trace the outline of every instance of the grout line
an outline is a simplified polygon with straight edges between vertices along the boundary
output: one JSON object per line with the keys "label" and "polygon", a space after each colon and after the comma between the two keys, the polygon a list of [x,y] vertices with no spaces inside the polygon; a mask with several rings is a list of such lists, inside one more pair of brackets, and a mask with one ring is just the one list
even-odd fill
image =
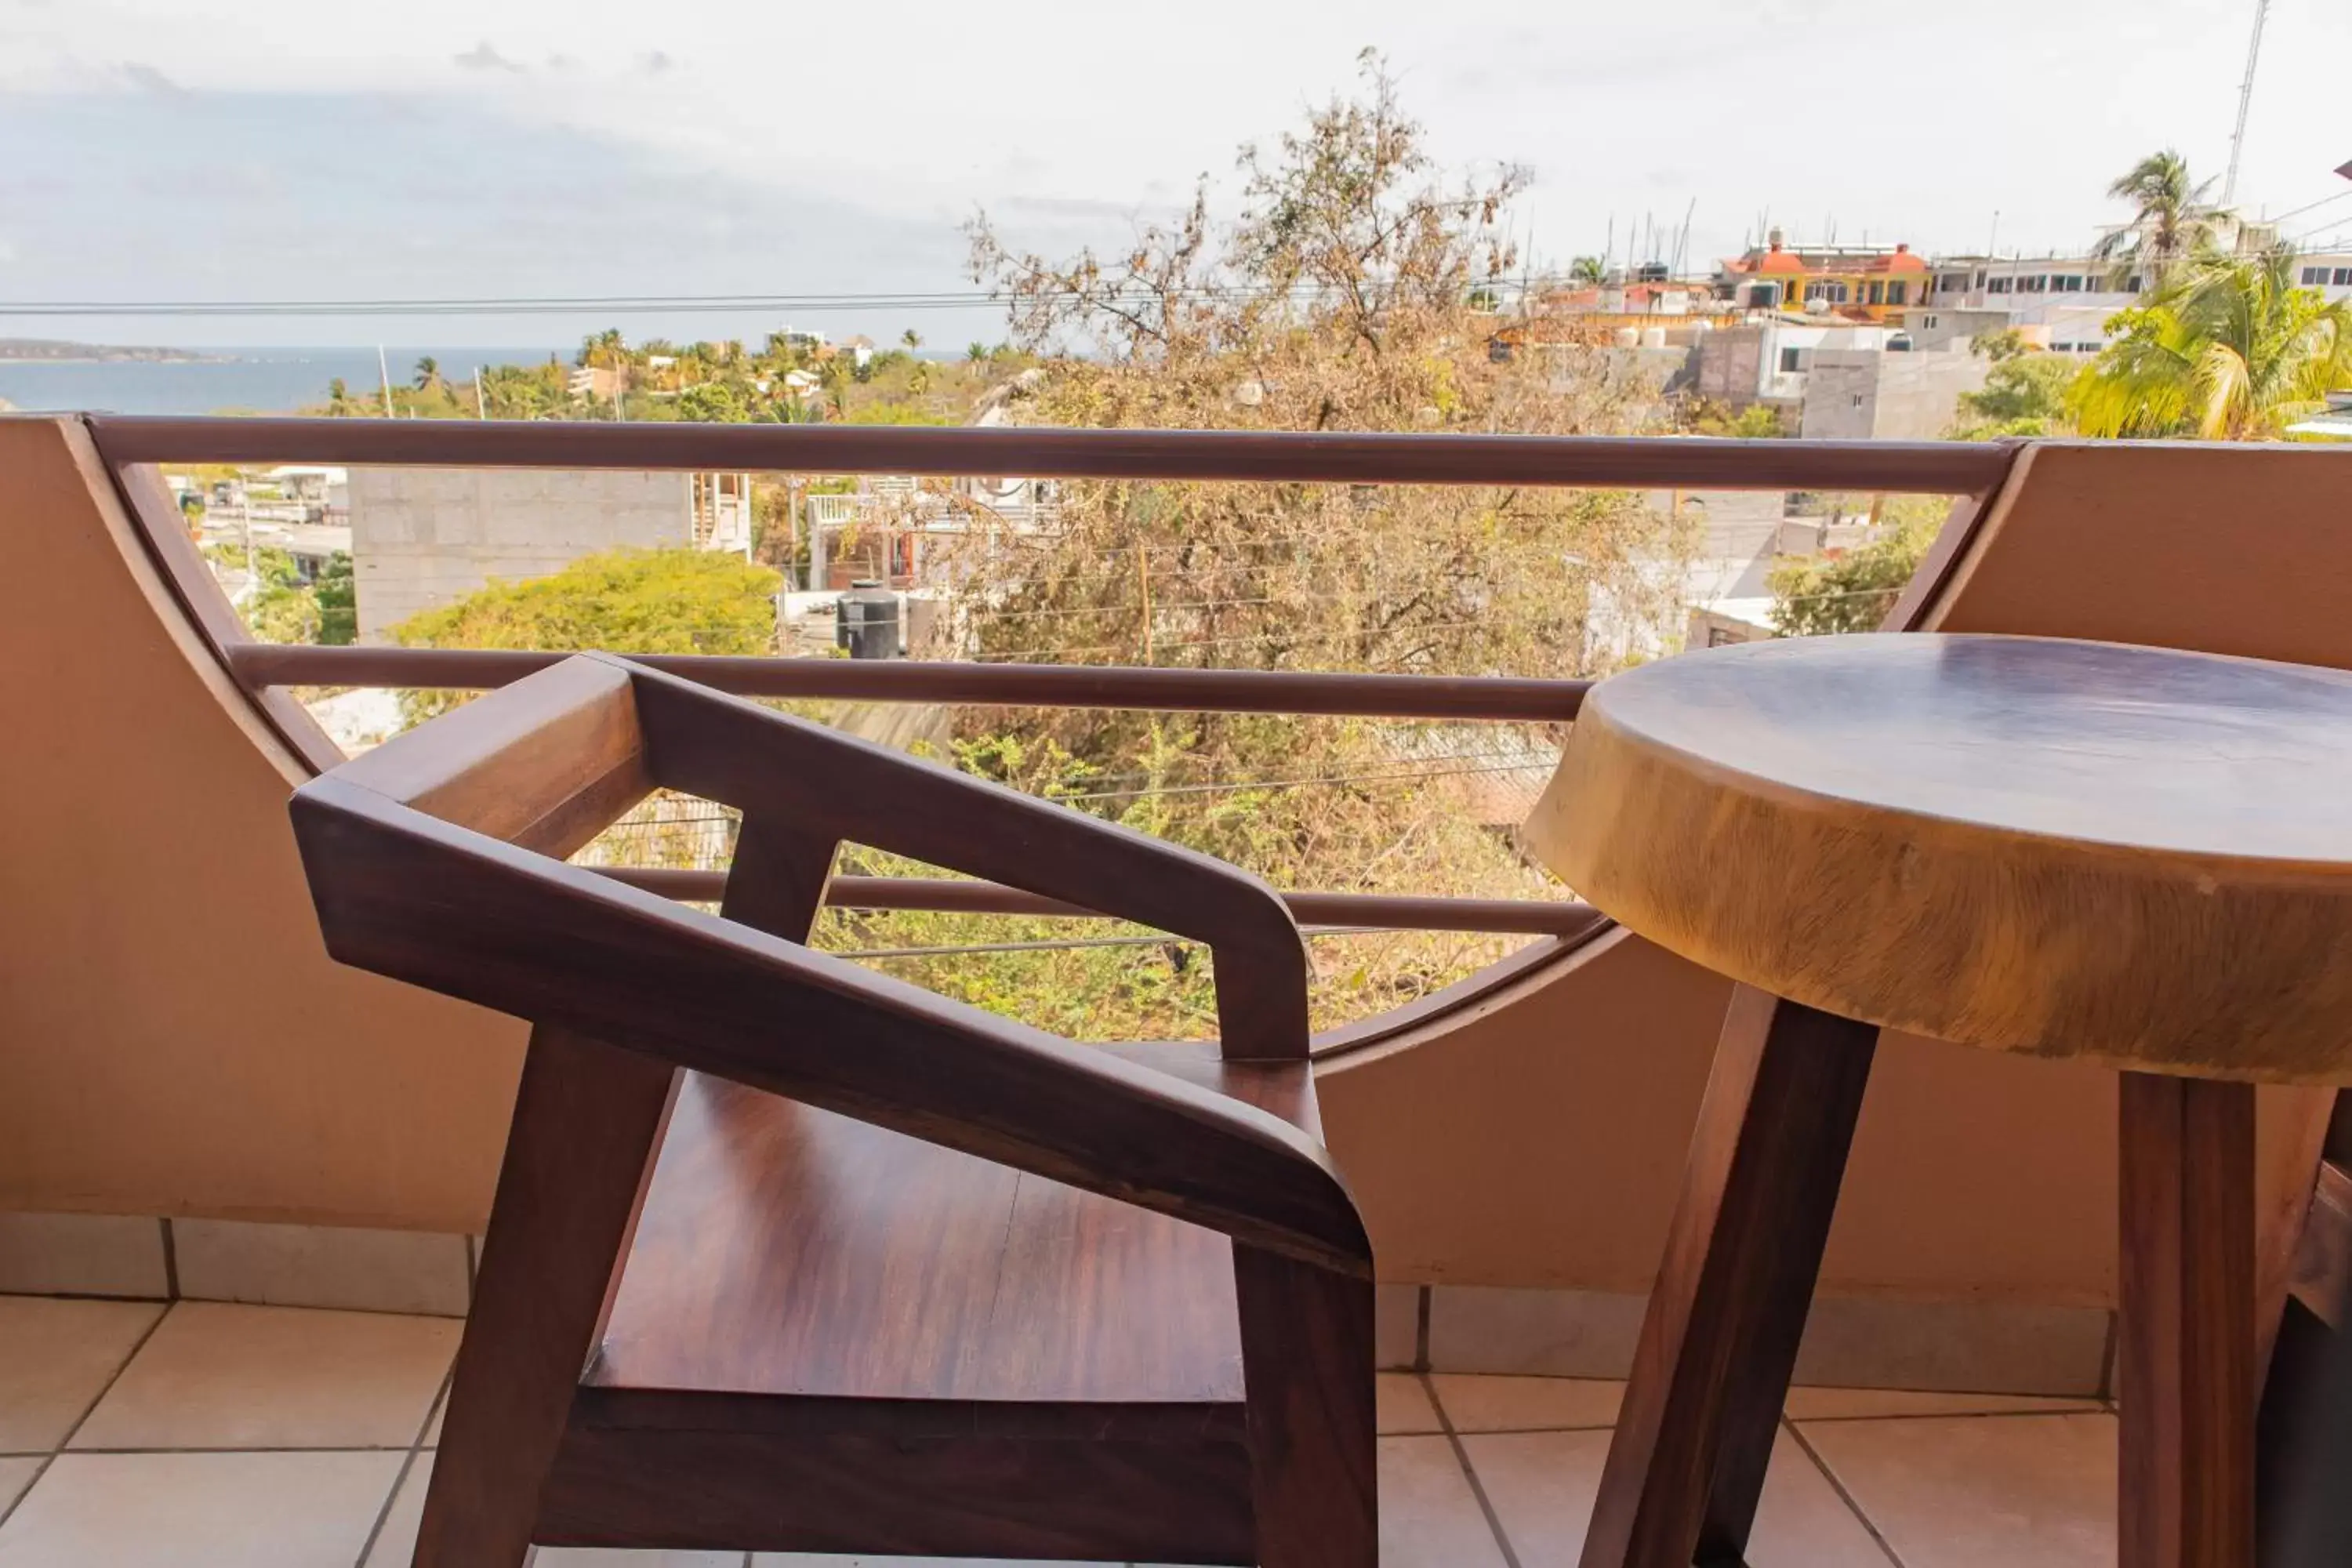
{"label": "grout line", "polygon": [[431,1429],[435,1417],[446,1399],[453,1383],[455,1369],[454,1364],[445,1376],[422,1421],[354,1562],[354,1568],[363,1568],[395,1506],[422,1451],[425,1436]]}
{"label": "grout line", "polygon": [[1853,1494],[1809,1442],[1797,1424],[1783,1416],[1780,1424],[1854,1518],[1895,1568],[1905,1568],[1902,1560]]}
{"label": "grout line", "polygon": [[1523,1567],[1467,1452],[1426,1372],[1417,1374],[1424,1393],[1439,1420],[1443,1431],[1488,1527],[1507,1568]]}
{"label": "grout line", "polygon": [[177,1300],[180,1295],[176,1252],[176,1241],[172,1220],[167,1216],[158,1218],[161,1236],[162,1253],[164,1268],[167,1300]]}
{"label": "grout line", "polygon": [[[1860,1415],[1818,1415],[1799,1418],[1783,1415],[1788,1420],[1801,1419],[1805,1425],[1937,1420],[2012,1419],[2104,1413],[2109,1407],[2103,1402],[2084,1396],[2063,1409],[2031,1408],[1950,1411],[1905,1411]],[[2069,1399],[2073,1396],[2036,1396]]]}
{"label": "grout line", "polygon": [[1416,1289],[1416,1342],[1412,1370],[1424,1374],[1430,1371],[1429,1349],[1433,1286],[1424,1283]]}
{"label": "grout line", "polygon": [[171,1313],[167,1305],[141,1335],[70,1426],[60,1437],[55,1449],[47,1456],[14,1501],[0,1510],[0,1525],[4,1525],[33,1493],[58,1456],[63,1453],[81,1428]]}

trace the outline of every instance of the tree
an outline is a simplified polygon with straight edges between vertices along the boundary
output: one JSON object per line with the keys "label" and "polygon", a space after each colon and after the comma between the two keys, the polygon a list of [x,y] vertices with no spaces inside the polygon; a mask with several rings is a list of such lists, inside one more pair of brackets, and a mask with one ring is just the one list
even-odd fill
{"label": "tree", "polygon": [[990,351],[985,343],[975,339],[967,345],[967,362],[975,366],[983,364],[990,359]]}
{"label": "tree", "polygon": [[[772,650],[775,626],[774,595],[782,588],[780,574],[727,552],[682,549],[624,550],[586,556],[547,576],[519,582],[496,581],[448,605],[423,613],[392,628],[392,638],[404,646],[467,648],[601,650],[626,653],[763,654]],[[404,712],[415,722],[457,704],[452,693],[409,693],[403,696]]]}
{"label": "tree", "polygon": [[2328,301],[2316,290],[2295,286],[2294,252],[2282,246],[2258,255],[2200,254],[2182,263],[2142,306],[2122,312],[2107,324],[2114,340],[2075,384],[2070,401],[2076,423],[2086,436],[2255,440],[2279,438],[2287,425],[2323,407],[2327,392],[2352,384],[2352,303]]}
{"label": "tree", "polygon": [[2102,238],[2095,251],[2099,256],[2119,261],[2121,270],[2137,269],[2150,285],[2158,284],[2179,260],[2212,244],[2217,220],[2225,215],[2204,203],[2211,181],[2194,182],[2185,159],[2176,151],[2168,149],[2147,155],[2109,185],[2108,195],[2133,203],[2136,216],[2129,226]]}
{"label": "tree", "polygon": [[2069,427],[2068,400],[2071,389],[2083,372],[2075,362],[2063,355],[2019,353],[1998,355],[1982,389],[1958,396],[1958,417],[1950,435],[1959,439],[1987,439],[2008,437],[2046,437]]}
{"label": "tree", "polygon": [[354,414],[355,408],[350,396],[344,377],[331,378],[329,385],[329,399],[325,413],[331,417],[347,417]]}
{"label": "tree", "polygon": [[[1215,224],[1205,183],[1178,218],[1149,226],[1118,252],[1053,258],[1014,249],[982,215],[970,226],[973,275],[1007,301],[1013,344],[1038,359],[1012,411],[1024,423],[1101,427],[1616,433],[1664,427],[1668,413],[1654,384],[1604,350],[1574,347],[1557,363],[1493,362],[1485,349],[1497,324],[1471,301],[1518,270],[1507,208],[1525,181],[1515,168],[1456,178],[1436,166],[1381,61],[1365,57],[1360,90],[1312,110],[1301,129],[1243,152],[1233,221]],[[1619,629],[1669,618],[1687,547],[1677,524],[1625,494],[1496,486],[1378,489],[1288,484],[1073,481],[1058,487],[1054,526],[1024,533],[977,527],[967,536],[972,589],[948,606],[957,638],[981,658],[1206,668],[1573,675],[1605,668],[1621,656]],[[1549,759],[1545,736],[1350,719],[964,710],[958,714],[957,755],[965,768],[1071,797],[1075,805],[1238,862],[1279,885],[1538,896],[1549,887],[1478,816],[1464,778],[1505,753]],[[1322,1009],[1416,995],[1502,950],[1497,943],[1415,933],[1318,945]],[[1192,980],[1157,972],[1154,997],[1192,996]],[[871,937],[902,929],[878,915],[858,928]]]}
{"label": "tree", "polygon": [[1602,258],[1597,256],[1586,255],[1576,257],[1570,264],[1570,278],[1572,282],[1582,284],[1600,284],[1605,279],[1605,268]]}
{"label": "tree", "polygon": [[1942,509],[1934,498],[1905,497],[1885,502],[1877,538],[1840,554],[1785,562],[1774,568],[1768,581],[1775,601],[1769,615],[1778,636],[1805,636],[1876,630],[1912,577],[1941,523]]}
{"label": "tree", "polygon": [[920,348],[923,340],[915,329],[908,328],[901,335],[901,342],[910,354]]}
{"label": "tree", "polygon": [[312,587],[319,616],[319,624],[316,640],[325,646],[349,646],[356,641],[355,588],[352,560],[348,552],[333,552]]}
{"label": "tree", "polygon": [[422,356],[416,362],[414,384],[420,393],[437,389],[442,381],[437,362],[433,356]]}

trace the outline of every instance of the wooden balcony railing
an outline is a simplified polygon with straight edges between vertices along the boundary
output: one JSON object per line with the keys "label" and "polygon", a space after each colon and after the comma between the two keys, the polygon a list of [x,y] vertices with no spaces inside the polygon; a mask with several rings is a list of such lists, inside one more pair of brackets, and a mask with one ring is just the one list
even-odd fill
{"label": "wooden balcony railing", "polygon": [[[1931,443],[1004,428],[952,428],[92,416],[86,425],[146,548],[220,664],[281,741],[316,773],[333,768],[343,755],[285,688],[296,685],[483,689],[503,687],[561,660],[566,653],[280,646],[253,640],[213,582],[155,466],[159,463],[292,461],[498,468],[778,471],[1360,484],[1486,485],[1937,494],[1959,497],[1950,540],[2000,491],[2020,448],[2016,443]],[[1579,680],[1117,667],[634,655],[642,665],[738,695],[1010,706],[1065,705],[1174,711],[1278,712],[1480,721],[1562,722],[1572,719],[1590,683]],[[1575,941],[1607,923],[1583,904],[1297,892],[1284,895],[1301,921],[1358,927],[1535,933]],[[836,906],[1015,913],[1080,913],[992,884],[842,877],[831,890]],[[715,898],[721,873],[607,868],[607,875],[678,898]],[[1922,579],[1949,567],[1938,552]]]}

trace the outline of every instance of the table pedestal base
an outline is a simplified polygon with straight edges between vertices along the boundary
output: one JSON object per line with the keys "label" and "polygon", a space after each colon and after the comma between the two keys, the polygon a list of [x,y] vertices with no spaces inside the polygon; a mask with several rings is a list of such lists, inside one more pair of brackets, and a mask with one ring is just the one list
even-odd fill
{"label": "table pedestal base", "polygon": [[2120,1307],[2116,1393],[2120,1420],[2118,1553],[2122,1568],[2245,1568],[2254,1558],[2254,1419],[2257,1401],[2254,1310],[2254,1090],[2248,1084],[2125,1073],[2120,1086]]}
{"label": "table pedestal base", "polygon": [[[1687,1568],[1742,1562],[1874,1053],[1877,1029],[1739,986],[1727,1018],[1581,1558],[1581,1568]],[[2120,1101],[2119,1568],[2250,1568],[2253,1559],[2255,1382],[2253,1089],[2245,1084],[2125,1073]]]}

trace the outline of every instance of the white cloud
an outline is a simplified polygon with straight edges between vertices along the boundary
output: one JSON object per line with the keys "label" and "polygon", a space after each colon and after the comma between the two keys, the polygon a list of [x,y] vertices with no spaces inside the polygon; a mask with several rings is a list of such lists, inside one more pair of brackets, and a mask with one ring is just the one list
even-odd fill
{"label": "white cloud", "polygon": [[[1039,234],[1124,233],[1124,213],[1180,198],[1198,174],[1227,174],[1237,142],[1276,134],[1349,79],[1360,45],[1386,48],[1443,158],[1525,162],[1538,177],[1519,217],[1538,255],[1561,258],[1644,226],[1673,227],[1691,207],[1695,258],[1732,247],[1769,213],[1797,235],[1906,239],[1928,251],[1982,245],[1997,209],[2003,248],[2078,246],[2118,210],[2101,195],[2114,174],[2152,148],[2176,144],[2205,172],[2225,163],[2249,8],[2201,0],[2143,0],[2127,7],[1978,0],[1964,6],[1888,6],[1880,0],[1691,0],[1667,17],[1610,0],[1491,0],[1475,16],[1417,0],[1196,0],[1177,24],[1153,7],[1095,6],[1076,26],[1066,0],[816,6],[744,4],[647,7],[556,0],[409,0],[398,6],[322,6],[310,0],[83,0],[16,15],[0,49],[0,86],[68,91],[125,79],[110,61],[127,37],[199,91],[467,94],[516,121],[629,144],[748,186],[817,194],[944,227],[982,204]],[[2330,169],[2352,151],[2339,121],[2341,60],[2352,57],[2352,8],[2339,0],[2274,0],[2239,193],[2246,206],[2284,211],[2339,188]]]}

